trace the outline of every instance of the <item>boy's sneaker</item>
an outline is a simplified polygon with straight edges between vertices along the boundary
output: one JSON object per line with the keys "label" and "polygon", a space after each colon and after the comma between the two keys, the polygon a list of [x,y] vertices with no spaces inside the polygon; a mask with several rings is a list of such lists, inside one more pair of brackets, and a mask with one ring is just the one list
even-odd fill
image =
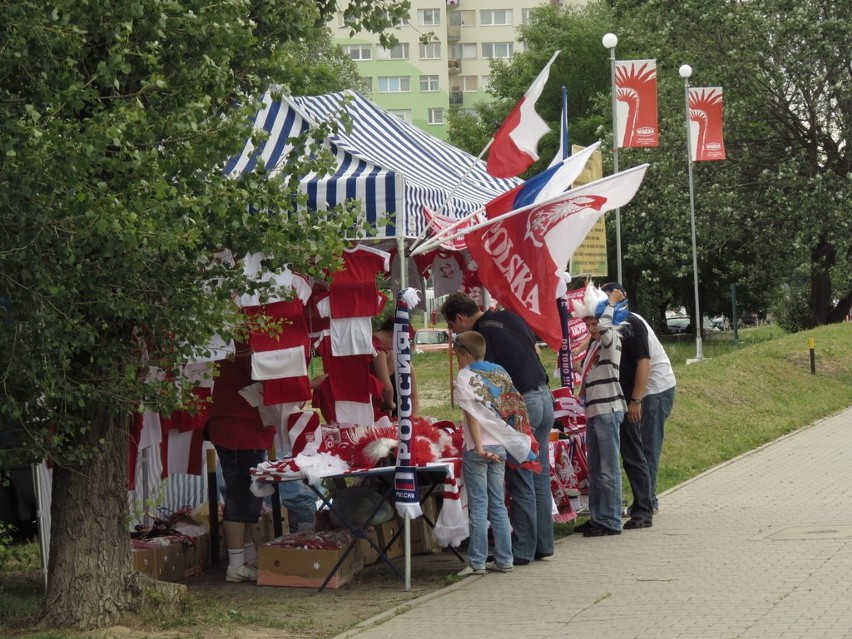
{"label": "boy's sneaker", "polygon": [[462,577],[473,575],[482,575],[486,574],[486,568],[474,568],[468,565],[463,569],[457,573],[457,576]]}
{"label": "boy's sneaker", "polygon": [[504,566],[500,566],[495,562],[490,563],[486,563],[486,570],[498,572],[503,573],[508,573],[513,571],[513,565]]}
{"label": "boy's sneaker", "polygon": [[247,564],[243,564],[238,566],[228,566],[226,570],[226,581],[231,582],[242,582],[257,581],[257,570]]}

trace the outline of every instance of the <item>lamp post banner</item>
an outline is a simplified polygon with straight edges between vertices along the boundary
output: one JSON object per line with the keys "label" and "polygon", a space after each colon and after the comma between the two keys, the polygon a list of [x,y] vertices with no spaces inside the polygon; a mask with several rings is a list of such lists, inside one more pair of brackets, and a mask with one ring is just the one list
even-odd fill
{"label": "lamp post banner", "polygon": [[615,89],[618,106],[617,133],[618,146],[624,148],[636,148],[657,147],[659,143],[656,60],[651,60],[615,61]]}
{"label": "lamp post banner", "polygon": [[694,162],[701,161],[710,161],[726,159],[723,135],[723,91],[719,86],[709,88],[689,88],[690,159]]}

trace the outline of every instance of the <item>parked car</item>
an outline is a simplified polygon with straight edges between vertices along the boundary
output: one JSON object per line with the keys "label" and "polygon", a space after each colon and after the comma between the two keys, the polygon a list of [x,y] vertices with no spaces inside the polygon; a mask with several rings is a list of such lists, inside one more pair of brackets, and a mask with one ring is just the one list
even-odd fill
{"label": "parked car", "polygon": [[413,351],[415,353],[445,351],[449,348],[450,338],[450,334],[448,329],[434,328],[424,328],[422,329],[416,329],[414,338]]}
{"label": "parked car", "polygon": [[[671,334],[684,334],[692,332],[691,322],[691,318],[688,316],[677,315],[666,318],[668,332]],[[705,315],[703,318],[703,329],[705,332],[710,331],[716,331],[721,330]]]}
{"label": "parked car", "polygon": [[714,316],[711,320],[713,327],[719,330],[730,330],[731,326],[729,319],[723,315],[717,315],[719,316]]}

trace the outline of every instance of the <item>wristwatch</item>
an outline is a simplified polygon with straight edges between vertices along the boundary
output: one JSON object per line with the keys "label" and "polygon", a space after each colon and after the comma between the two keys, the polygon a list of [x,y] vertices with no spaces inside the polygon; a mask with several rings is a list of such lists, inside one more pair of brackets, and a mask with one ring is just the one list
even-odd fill
{"label": "wristwatch", "polygon": [[630,403],[632,403],[641,405],[642,403],[642,399],[640,398],[631,398]]}

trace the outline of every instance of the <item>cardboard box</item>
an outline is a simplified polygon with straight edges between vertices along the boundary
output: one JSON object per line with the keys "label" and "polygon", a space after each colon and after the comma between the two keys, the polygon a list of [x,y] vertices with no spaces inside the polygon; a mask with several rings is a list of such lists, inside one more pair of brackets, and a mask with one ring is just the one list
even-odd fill
{"label": "cardboard box", "polygon": [[[375,547],[366,539],[360,539],[357,546],[358,553],[364,565],[371,565],[379,560],[379,554]],[[376,545],[381,547],[380,544],[379,533],[375,527],[370,527],[366,532],[366,536],[370,538]]]}
{"label": "cardboard box", "polygon": [[442,553],[443,549],[435,537],[433,528],[427,522],[425,517],[428,517],[430,521],[434,523],[437,518],[437,502],[435,496],[431,496],[425,500],[421,504],[424,516],[412,521],[411,524],[411,550],[412,554]]}
{"label": "cardboard box", "polygon": [[185,578],[185,555],[183,543],[173,543],[168,545],[142,549],[134,548],[132,552],[134,565],[137,571],[159,581],[175,582]]}
{"label": "cardboard box", "polygon": [[[323,583],[346,550],[342,548],[334,550],[321,550],[285,547],[266,544],[258,549],[258,571],[257,586],[278,586],[319,588]],[[356,552],[353,548],[327,585],[326,588],[337,588],[349,582],[356,572]]]}
{"label": "cardboard box", "polygon": [[189,577],[199,573],[204,569],[210,566],[210,537],[209,533],[204,533],[195,538],[195,544],[184,545],[184,577]]}
{"label": "cardboard box", "polygon": [[[395,518],[376,527],[378,534],[380,545],[384,550],[389,559],[393,559],[404,555],[403,538],[403,534],[402,530],[403,524],[399,518]],[[396,539],[392,542],[391,541],[396,535]],[[396,534],[399,530],[399,535]]]}

